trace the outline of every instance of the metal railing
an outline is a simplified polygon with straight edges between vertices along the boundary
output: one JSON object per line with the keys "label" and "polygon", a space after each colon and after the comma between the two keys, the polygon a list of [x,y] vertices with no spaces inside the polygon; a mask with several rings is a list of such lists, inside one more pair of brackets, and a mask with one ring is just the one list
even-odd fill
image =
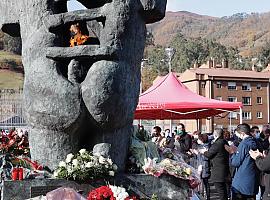
{"label": "metal railing", "polygon": [[27,126],[25,120],[23,116],[23,93],[22,89],[0,89],[0,129],[7,129],[15,127],[18,128]]}

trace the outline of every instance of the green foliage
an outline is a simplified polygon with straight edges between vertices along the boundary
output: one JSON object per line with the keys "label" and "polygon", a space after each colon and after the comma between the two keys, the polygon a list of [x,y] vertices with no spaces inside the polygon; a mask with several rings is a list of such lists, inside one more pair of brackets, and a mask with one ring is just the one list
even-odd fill
{"label": "green foliage", "polygon": [[268,41],[265,45],[264,47],[263,45],[261,52],[258,56],[258,59],[264,67],[268,66],[266,65],[270,63],[270,41]]}
{"label": "green foliage", "polygon": [[158,196],[155,194],[153,194],[151,198],[151,200],[159,200]]}
{"label": "green foliage", "polygon": [[190,68],[196,61],[199,65],[206,61],[207,57],[214,57],[210,53],[214,54],[208,50],[210,45],[209,45],[208,41],[200,38],[189,39],[180,34],[178,34],[172,41],[170,46],[174,48],[176,52],[172,62],[172,66],[173,71],[180,72],[182,72]]}
{"label": "green foliage", "polygon": [[153,71],[152,72],[156,71],[158,74],[163,75],[167,73],[168,73],[168,64],[164,61],[166,60],[165,51],[163,46],[158,45],[156,46],[148,51],[147,51],[145,56],[148,60],[148,62],[146,65],[146,69],[149,65],[151,66]]}
{"label": "green foliage", "polygon": [[143,68],[142,71],[142,77],[141,75],[142,81],[142,88],[143,86],[142,90],[143,92],[149,88],[152,84],[155,79],[158,75],[158,72],[156,68],[155,70],[152,66],[148,65],[148,66]]}
{"label": "green foliage", "polygon": [[[221,63],[223,60],[227,60],[230,64],[231,68],[236,69],[246,69],[251,66],[251,58],[242,58],[239,54],[239,49],[231,47],[226,47],[218,42],[213,40],[209,40],[204,38],[187,38],[180,34],[177,34],[169,45],[175,49],[175,54],[172,60],[172,70],[176,72],[183,72],[191,67],[196,63],[199,65],[205,63],[210,59],[214,59],[217,63]],[[168,59],[167,59],[164,51],[165,47],[158,45],[153,48],[146,51],[145,57],[148,58],[149,62],[148,64],[152,66],[152,71],[156,71],[158,74],[163,75],[168,73]]]}

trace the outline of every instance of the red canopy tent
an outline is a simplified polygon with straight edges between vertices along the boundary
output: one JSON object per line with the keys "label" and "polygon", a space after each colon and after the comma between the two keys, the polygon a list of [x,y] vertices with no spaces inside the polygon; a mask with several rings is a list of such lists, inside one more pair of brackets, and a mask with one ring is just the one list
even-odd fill
{"label": "red canopy tent", "polygon": [[[142,94],[141,94],[139,98],[139,102],[137,108],[135,112],[135,119],[199,119],[204,118],[216,115],[225,112],[230,112],[242,108],[242,103],[238,102],[232,102],[220,101],[212,99],[207,98],[194,93],[188,89],[185,85],[181,83],[173,73],[170,73],[164,77]],[[242,117],[240,113],[240,120]]]}

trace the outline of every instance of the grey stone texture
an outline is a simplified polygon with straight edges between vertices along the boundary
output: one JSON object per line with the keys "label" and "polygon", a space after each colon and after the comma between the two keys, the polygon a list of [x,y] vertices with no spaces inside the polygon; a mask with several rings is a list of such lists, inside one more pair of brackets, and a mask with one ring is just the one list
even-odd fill
{"label": "grey stone texture", "polygon": [[[25,71],[24,94],[25,116],[30,128],[30,145],[32,158],[43,164],[53,168],[71,152],[75,152],[82,148],[92,149],[95,144],[104,142],[112,145],[112,159],[118,164],[119,169],[123,169],[128,148],[130,135],[132,131],[133,114],[138,100],[140,80],[140,65],[145,44],[146,24],[161,20],[165,16],[166,0],[78,0],[89,9],[77,11],[67,12],[67,0],[0,0],[0,26],[3,31],[13,36],[22,38],[22,59]],[[69,25],[80,22],[89,33],[95,33],[97,38],[92,38],[93,44],[69,48]]]}
{"label": "grey stone texture", "polygon": [[83,191],[83,196],[87,197],[88,192],[94,188],[92,185],[88,184],[79,184],[75,182],[71,181],[55,179],[32,179],[34,180],[12,181],[4,181],[3,183],[3,187],[2,191],[1,200],[22,200],[38,196],[36,195],[34,194],[42,195],[46,195],[46,193],[61,187],[67,187],[75,189],[77,191]]}
{"label": "grey stone texture", "polygon": [[143,174],[131,175],[124,174],[120,174],[113,179],[109,180],[101,180],[97,181],[87,184],[79,184],[73,181],[62,180],[56,179],[40,179],[17,181],[5,181],[3,184],[2,196],[1,200],[18,200],[27,199],[31,197],[35,197],[35,195],[31,195],[31,191],[35,191],[37,187],[41,187],[48,188],[47,190],[43,195],[50,190],[54,190],[58,187],[69,187],[74,189],[77,191],[83,191],[82,195],[86,197],[89,191],[93,189],[109,183],[127,188],[130,195],[137,195],[143,198],[150,198],[154,193],[162,200],[185,200],[189,199],[189,186],[187,180],[177,179],[175,177],[164,175],[158,178],[148,175]]}
{"label": "grey stone texture", "polygon": [[99,143],[101,144],[96,144],[93,149],[93,155],[98,156],[102,156],[106,158],[110,157],[110,154],[111,144],[107,143]]}

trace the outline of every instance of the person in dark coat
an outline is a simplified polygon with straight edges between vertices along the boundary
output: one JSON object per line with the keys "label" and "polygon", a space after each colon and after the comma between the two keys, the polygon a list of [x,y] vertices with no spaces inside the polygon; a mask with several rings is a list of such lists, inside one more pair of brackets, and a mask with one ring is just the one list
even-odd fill
{"label": "person in dark coat", "polygon": [[184,124],[180,123],[179,124],[177,127],[177,132],[175,136],[175,147],[178,152],[181,153],[183,159],[189,164],[190,160],[190,150],[192,147],[192,137],[186,132]]}
{"label": "person in dark coat", "polygon": [[186,132],[184,124],[180,123],[179,124],[177,127],[177,133],[175,137],[176,140],[178,141],[177,148],[180,152],[185,154],[185,153],[189,152],[189,151],[192,147],[192,137]]}
{"label": "person in dark coat", "polygon": [[211,172],[211,178],[219,195],[219,199],[222,200],[227,200],[228,198],[226,184],[229,174],[229,153],[225,150],[225,145],[228,145],[227,141],[223,138],[223,129],[219,128],[216,128],[213,133],[214,137],[214,141],[212,145],[209,149],[208,151],[204,152],[204,156],[212,161],[212,165],[213,165]]}
{"label": "person in dark coat", "polygon": [[258,139],[258,143],[259,141],[260,145],[259,147],[263,150],[261,151],[267,151],[264,153],[267,153],[269,149],[269,140],[268,140],[270,133],[270,127],[268,126],[264,126],[259,138]]}
{"label": "person in dark coat", "polygon": [[249,125],[244,123],[237,126],[236,130],[239,136],[242,140],[237,149],[230,147],[226,146],[225,148],[232,154],[231,159],[231,165],[237,168],[237,169],[232,182],[232,200],[255,200],[258,192],[259,186],[259,172],[257,168],[254,160],[250,157],[249,152],[251,150],[256,150],[257,148],[256,140],[251,136],[251,130]]}
{"label": "person in dark coat", "polygon": [[263,200],[270,200],[270,155],[269,153],[266,157],[258,150],[255,151],[251,150],[250,149],[249,153],[251,157],[255,160],[256,165],[260,171],[265,173],[264,179],[265,187],[265,191],[263,195]]}
{"label": "person in dark coat", "polygon": [[[202,194],[205,189],[206,199],[209,200],[210,200],[210,190],[209,179],[211,174],[210,167],[210,160],[202,154],[197,154],[197,159],[199,163],[198,170],[199,173],[203,183]],[[202,149],[207,149],[207,151],[210,147],[210,144],[208,140],[208,135],[206,134],[200,134],[199,133],[197,142],[198,144],[197,148],[199,152]]]}
{"label": "person in dark coat", "polygon": [[[268,148],[264,146],[268,144],[264,142],[264,133],[266,129],[263,129],[262,134],[260,131],[258,126],[253,126],[251,129],[251,134],[255,139],[257,144],[257,148],[262,154],[269,149]],[[264,176],[265,176],[264,172],[261,171],[260,174],[259,185],[260,191],[261,192],[256,195],[257,200],[258,199],[262,199],[263,194],[264,194],[265,189]]]}

